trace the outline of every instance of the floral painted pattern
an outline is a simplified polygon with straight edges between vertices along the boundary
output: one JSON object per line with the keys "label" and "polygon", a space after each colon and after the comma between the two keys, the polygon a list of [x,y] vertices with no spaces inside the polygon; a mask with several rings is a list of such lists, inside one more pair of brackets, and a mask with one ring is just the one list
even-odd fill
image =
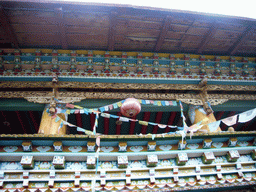
{"label": "floral painted pattern", "polygon": [[68,150],[74,153],[79,152],[83,149],[82,148],[81,146],[71,146],[67,149],[70,149]]}
{"label": "floral painted pattern", "polygon": [[36,148],[39,152],[46,152],[50,150],[52,148],[48,146],[40,146]]}
{"label": "floral painted pattern", "polygon": [[160,149],[164,151],[170,151],[168,150],[172,149],[172,145],[159,145],[159,149]]}
{"label": "floral painted pattern", "polygon": [[106,152],[110,152],[114,150],[114,148],[109,146],[103,146],[105,147],[100,147],[101,151]]}
{"label": "floral painted pattern", "polygon": [[143,150],[143,147],[141,146],[132,146],[131,145],[130,150],[134,152],[139,152]]}
{"label": "floral painted pattern", "polygon": [[223,143],[221,142],[213,142],[212,145],[216,148],[221,148],[223,145]]}
{"label": "floral painted pattern", "polygon": [[17,146],[7,146],[3,148],[4,151],[9,153],[12,152],[16,151],[18,148]]}
{"label": "floral painted pattern", "polygon": [[249,143],[246,141],[238,141],[237,144],[242,147],[248,146]]}
{"label": "floral painted pattern", "polygon": [[199,148],[199,145],[197,144],[187,144],[187,148],[191,149],[195,149]]}

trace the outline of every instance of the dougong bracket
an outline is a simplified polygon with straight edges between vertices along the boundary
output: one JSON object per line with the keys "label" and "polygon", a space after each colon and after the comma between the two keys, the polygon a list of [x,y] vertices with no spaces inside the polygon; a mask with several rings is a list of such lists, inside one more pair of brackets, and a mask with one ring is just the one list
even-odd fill
{"label": "dougong bracket", "polygon": [[207,88],[207,78],[204,78],[199,84],[200,89],[201,87],[201,93],[200,91],[199,96],[203,104],[203,107],[205,111],[207,114],[208,115],[212,113],[213,113],[213,111],[209,105],[207,101],[208,101]]}

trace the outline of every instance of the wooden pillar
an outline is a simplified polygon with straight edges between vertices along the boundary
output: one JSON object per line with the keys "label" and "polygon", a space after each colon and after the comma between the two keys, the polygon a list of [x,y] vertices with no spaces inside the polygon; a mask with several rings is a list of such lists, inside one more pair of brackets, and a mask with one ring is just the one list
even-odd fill
{"label": "wooden pillar", "polygon": [[[61,120],[56,121],[57,116],[51,116],[47,111],[46,113],[47,108],[45,108],[45,109],[42,116],[40,125],[38,133],[41,134],[49,135],[52,134],[62,135],[66,134],[67,130],[67,125],[63,124],[63,125],[60,129]],[[61,118],[61,119],[66,120],[65,114],[61,113],[57,115]]]}

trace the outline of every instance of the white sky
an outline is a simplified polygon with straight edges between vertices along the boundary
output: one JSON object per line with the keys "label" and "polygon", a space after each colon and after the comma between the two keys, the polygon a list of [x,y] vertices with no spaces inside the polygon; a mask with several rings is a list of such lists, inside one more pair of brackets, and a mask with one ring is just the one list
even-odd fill
{"label": "white sky", "polygon": [[[173,9],[193,11],[216,14],[244,17],[256,19],[256,0],[210,0],[155,0],[131,0],[127,1],[123,0],[124,1],[118,0],[66,0],[62,0],[62,1],[85,2],[100,3],[121,4],[150,7],[162,8],[169,9]],[[56,0],[54,1],[60,1]]]}

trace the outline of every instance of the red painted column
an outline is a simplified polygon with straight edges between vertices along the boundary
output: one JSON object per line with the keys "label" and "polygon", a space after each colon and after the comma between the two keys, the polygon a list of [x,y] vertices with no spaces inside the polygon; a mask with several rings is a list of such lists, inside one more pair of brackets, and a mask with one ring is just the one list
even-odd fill
{"label": "red painted column", "polygon": [[[151,113],[149,112],[144,112],[144,114],[143,121],[144,121],[148,122],[150,118]],[[141,133],[144,134],[146,134],[146,131],[148,126],[144,125],[142,125],[141,129]]]}
{"label": "red painted column", "polygon": [[[164,112],[158,112],[156,116],[155,123],[160,123],[163,113]],[[156,134],[158,130],[158,125],[155,125],[153,129],[153,130],[152,134]]]}
{"label": "red painted column", "polygon": [[[136,122],[134,121],[130,121],[130,129],[129,134],[132,135],[134,134],[134,131]],[[136,116],[132,119],[136,119],[138,117]]]}
{"label": "red painted column", "polygon": [[[175,118],[177,113],[175,112],[170,112],[170,116],[168,120],[168,125],[173,125]],[[170,132],[171,128],[169,127],[168,126],[165,130],[165,134],[166,133]]]}
{"label": "red painted column", "polygon": [[[116,124],[116,135],[120,135],[121,129],[122,124]],[[118,111],[117,116],[121,117],[119,116],[122,116],[121,112],[119,112]]]}

